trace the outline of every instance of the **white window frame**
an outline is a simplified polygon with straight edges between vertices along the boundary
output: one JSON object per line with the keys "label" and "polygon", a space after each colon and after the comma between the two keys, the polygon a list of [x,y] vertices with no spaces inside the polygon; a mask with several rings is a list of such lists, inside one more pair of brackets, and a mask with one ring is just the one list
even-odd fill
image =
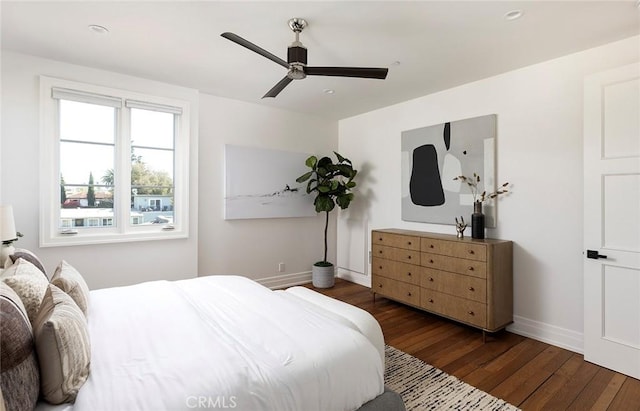
{"label": "white window frame", "polygon": [[[128,241],[166,240],[188,237],[189,219],[189,154],[191,111],[191,105],[189,101],[158,95],[152,95],[49,77],[40,75],[40,247],[109,243]],[[131,185],[130,181],[119,181],[116,176],[114,191],[114,221],[118,225],[91,227],[86,226],[79,230],[60,227],[60,163],[59,118],[59,100],[52,97],[53,88],[65,90],[78,94],[86,93],[88,103],[92,97],[120,100],[122,108],[115,108],[119,126],[116,132],[116,139],[115,168],[128,177],[131,171],[130,152],[130,118],[129,111],[131,107],[151,109],[162,111],[173,109],[180,113],[176,118],[175,127],[174,168],[174,215],[173,224],[167,225],[156,224],[142,225],[130,225],[130,201]]]}

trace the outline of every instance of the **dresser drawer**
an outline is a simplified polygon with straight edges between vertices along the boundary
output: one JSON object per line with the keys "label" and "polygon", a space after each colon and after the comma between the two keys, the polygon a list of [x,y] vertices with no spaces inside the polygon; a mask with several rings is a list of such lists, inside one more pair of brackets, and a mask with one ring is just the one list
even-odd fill
{"label": "dresser drawer", "polygon": [[398,248],[376,245],[372,245],[372,257],[377,257],[397,261],[419,265],[420,263],[420,251],[402,249]]}
{"label": "dresser drawer", "polygon": [[467,242],[457,241],[449,241],[430,238],[421,238],[421,251],[424,252],[443,255],[460,258],[479,261],[486,261],[486,246],[481,244],[475,244]]}
{"label": "dresser drawer", "polygon": [[379,232],[374,231],[372,234],[372,244],[376,245],[390,246],[388,247],[400,248],[418,251],[420,250],[421,243],[420,237],[409,236],[405,235],[395,234]]}
{"label": "dresser drawer", "polygon": [[372,258],[372,273],[378,275],[392,279],[418,285],[420,282],[420,273],[422,268],[418,266],[401,262],[374,257]]}
{"label": "dresser drawer", "polygon": [[485,279],[436,270],[422,267],[422,272],[420,276],[421,281],[420,285],[424,288],[472,300],[483,303],[487,303],[486,283]]}
{"label": "dresser drawer", "polygon": [[477,261],[458,258],[436,254],[426,253],[421,253],[420,261],[422,266],[424,267],[472,276],[480,278],[486,278],[486,263],[481,261]]}
{"label": "dresser drawer", "polygon": [[431,290],[423,289],[421,291],[420,307],[430,311],[444,315],[453,319],[484,328],[486,327],[486,304],[457,297]]}
{"label": "dresser drawer", "polygon": [[420,305],[420,286],[391,279],[374,274],[373,273],[372,282],[372,290],[375,292],[393,299],[399,301],[407,303],[416,306]]}

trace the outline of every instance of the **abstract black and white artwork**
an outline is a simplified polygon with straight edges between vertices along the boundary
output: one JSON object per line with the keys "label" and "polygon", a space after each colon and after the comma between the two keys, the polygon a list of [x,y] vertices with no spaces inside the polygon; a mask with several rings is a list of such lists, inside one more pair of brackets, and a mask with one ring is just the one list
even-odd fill
{"label": "abstract black and white artwork", "polygon": [[296,183],[296,178],[308,171],[304,161],[311,155],[304,153],[230,145],[225,145],[225,219],[281,218],[288,217],[307,217],[316,215],[312,196],[306,193],[306,184]]}
{"label": "abstract black and white artwork", "polygon": [[[472,177],[475,172],[482,179],[478,185],[478,193],[485,191],[489,193],[495,191],[495,158],[496,114],[461,120],[405,131],[401,133],[402,177],[402,220],[409,221],[455,225],[454,218],[461,216],[470,223],[474,199],[472,193],[467,185],[453,178],[461,175]],[[483,202],[486,227],[495,227],[495,199]]]}

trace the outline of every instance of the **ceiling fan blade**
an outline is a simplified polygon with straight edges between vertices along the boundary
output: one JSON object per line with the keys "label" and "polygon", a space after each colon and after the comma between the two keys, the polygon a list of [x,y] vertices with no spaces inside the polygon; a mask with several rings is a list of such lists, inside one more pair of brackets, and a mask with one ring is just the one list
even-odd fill
{"label": "ceiling fan blade", "polygon": [[261,98],[272,97],[276,97],[293,79],[287,76],[286,76],[281,80],[271,89]]}
{"label": "ceiling fan blade", "polygon": [[227,32],[223,32],[221,36],[265,57],[288,69],[290,68],[289,63],[264,49],[256,45],[233,33]]}
{"label": "ceiling fan blade", "polygon": [[308,75],[328,76],[353,77],[379,79],[385,79],[388,73],[388,68],[373,68],[351,67],[304,67],[304,72]]}

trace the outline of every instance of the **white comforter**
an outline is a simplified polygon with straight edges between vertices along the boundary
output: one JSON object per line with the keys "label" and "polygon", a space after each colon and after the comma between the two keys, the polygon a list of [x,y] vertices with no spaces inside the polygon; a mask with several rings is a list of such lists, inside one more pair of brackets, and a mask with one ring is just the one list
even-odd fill
{"label": "white comforter", "polygon": [[383,364],[378,350],[354,324],[297,297],[292,293],[274,292],[246,278],[231,276],[210,276],[177,282],[157,281],[133,286],[92,291],[88,318],[92,352],[90,377],[80,391],[75,404],[56,408],[41,404],[38,409],[85,411],[171,410],[213,409],[300,411],[354,410],[383,392]]}

